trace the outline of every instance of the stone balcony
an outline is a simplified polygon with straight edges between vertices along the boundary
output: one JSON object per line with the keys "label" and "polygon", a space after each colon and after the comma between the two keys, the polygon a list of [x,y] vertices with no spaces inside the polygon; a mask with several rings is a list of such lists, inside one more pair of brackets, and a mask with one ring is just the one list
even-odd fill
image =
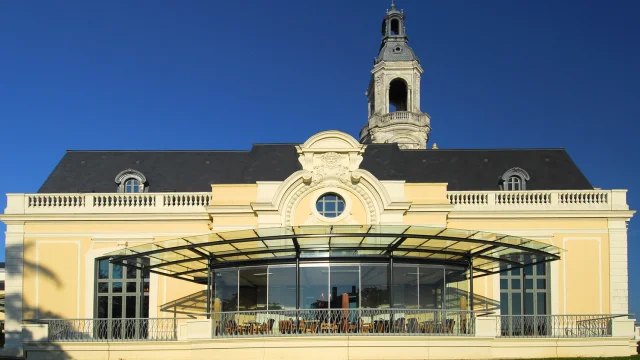
{"label": "stone balcony", "polygon": [[407,124],[423,127],[425,126],[430,127],[430,118],[428,114],[405,111],[398,111],[396,112],[392,112],[380,115],[372,115],[369,119],[368,124],[363,127],[360,133],[360,138],[361,140],[368,136],[369,128],[382,127],[398,123]]}
{"label": "stone balcony", "polygon": [[[113,193],[70,193],[48,194],[8,194],[5,214],[61,214],[158,213],[206,213],[212,197],[211,192],[189,192],[187,193],[143,193],[135,194]],[[575,211],[592,210],[629,210],[626,200],[626,190],[560,190],[538,191],[447,191],[447,198],[455,211],[536,211],[559,210]]]}

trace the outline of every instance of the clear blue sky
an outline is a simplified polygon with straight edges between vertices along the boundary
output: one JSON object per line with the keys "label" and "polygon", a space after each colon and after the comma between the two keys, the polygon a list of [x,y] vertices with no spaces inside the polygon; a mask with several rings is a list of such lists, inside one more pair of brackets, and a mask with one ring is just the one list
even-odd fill
{"label": "clear blue sky", "polygon": [[[355,136],[366,121],[367,105],[364,95],[380,39],[380,24],[390,0],[243,1],[33,1],[0,1],[0,193],[36,191],[67,149],[247,149],[255,142],[301,142],[318,131],[337,128]],[[634,210],[640,207],[640,193],[637,140],[640,117],[640,1],[545,0],[541,1],[398,0],[398,7],[406,10],[408,35],[425,71],[422,82],[422,109],[432,115],[432,139],[442,148],[565,147],[595,187],[629,189],[628,202]],[[640,229],[640,214],[629,225],[630,310],[640,313]],[[1,196],[0,209],[5,209],[6,197]]]}

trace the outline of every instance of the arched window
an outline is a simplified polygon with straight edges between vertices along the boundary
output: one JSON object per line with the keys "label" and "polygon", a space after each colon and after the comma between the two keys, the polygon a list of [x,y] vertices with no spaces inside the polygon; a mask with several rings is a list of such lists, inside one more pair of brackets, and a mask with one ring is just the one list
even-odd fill
{"label": "arched window", "polygon": [[398,19],[392,19],[390,25],[390,34],[393,35],[400,35],[400,23]]}
{"label": "arched window", "polygon": [[124,192],[127,193],[137,193],[142,192],[143,188],[143,186],[138,180],[134,178],[131,178],[127,180],[126,179]]}
{"label": "arched window", "polygon": [[402,78],[397,78],[391,81],[389,89],[389,112],[403,111],[407,111],[408,107],[408,89],[407,84]]}
{"label": "arched window", "polygon": [[521,185],[522,185],[522,181],[520,177],[516,175],[512,175],[514,176],[510,176],[506,183],[506,190],[511,191],[518,191],[522,190]]}
{"label": "arched window", "polygon": [[118,186],[117,191],[121,193],[137,193],[148,192],[149,187],[148,186],[146,178],[141,172],[132,169],[128,169],[121,172],[116,176],[115,181]]}
{"label": "arched window", "polygon": [[526,183],[530,178],[529,174],[525,170],[518,167],[514,167],[506,171],[500,178],[500,186],[502,190],[511,191],[517,191],[526,190]]}

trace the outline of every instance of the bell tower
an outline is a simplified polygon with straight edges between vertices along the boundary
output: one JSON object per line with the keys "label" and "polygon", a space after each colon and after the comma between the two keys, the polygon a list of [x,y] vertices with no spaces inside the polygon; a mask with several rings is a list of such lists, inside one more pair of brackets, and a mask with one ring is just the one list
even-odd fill
{"label": "bell tower", "polygon": [[382,24],[382,39],[379,52],[374,61],[372,75],[366,95],[368,99],[368,122],[360,132],[360,143],[396,143],[403,149],[425,149],[431,128],[429,115],[420,111],[420,78],[423,71],[418,59],[413,50],[408,44],[408,38],[405,31],[405,16],[403,12],[396,9],[394,1],[387,12]]}

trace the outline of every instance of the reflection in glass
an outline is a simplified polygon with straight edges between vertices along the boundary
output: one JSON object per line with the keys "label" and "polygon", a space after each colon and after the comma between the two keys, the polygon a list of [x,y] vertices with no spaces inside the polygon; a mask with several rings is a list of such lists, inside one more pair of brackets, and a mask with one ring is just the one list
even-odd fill
{"label": "reflection in glass", "polygon": [[238,311],[238,269],[225,269],[223,270],[216,270],[215,275],[215,298],[219,299],[221,304],[221,311]]}
{"label": "reflection in glass", "polygon": [[239,270],[240,291],[239,300],[239,311],[250,310],[266,310],[267,302],[267,279],[269,274],[267,271],[267,267],[252,267]]}
{"label": "reflection in glass", "polygon": [[108,318],[108,299],[110,299],[106,296],[99,296],[98,299],[98,307],[97,305],[98,318]]}
{"label": "reflection in glass", "polygon": [[441,309],[442,307],[444,291],[444,272],[442,268],[424,267],[418,267],[419,277],[418,281],[419,285],[419,308],[424,309]]}
{"label": "reflection in glass", "polygon": [[109,277],[109,263],[107,259],[105,259],[99,261],[99,267],[98,278],[101,279],[108,279]]}
{"label": "reflection in glass", "polygon": [[[445,279],[446,283],[445,296],[446,297],[445,304],[445,309],[458,310],[469,310],[470,306],[469,282],[467,278],[468,274],[467,269],[445,269]],[[474,301],[477,303],[477,297],[474,297]]]}
{"label": "reflection in glass", "polygon": [[115,279],[122,279],[123,275],[122,267],[121,265],[113,264],[112,271],[112,278]]}
{"label": "reflection in glass", "polygon": [[122,282],[113,282],[112,285],[112,292],[115,293],[121,293],[122,291]]}
{"label": "reflection in glass", "polygon": [[397,308],[418,309],[418,273],[416,265],[401,265],[393,264],[393,286],[392,290],[393,294],[393,307]]}
{"label": "reflection in glass", "polygon": [[107,293],[109,290],[109,284],[105,282],[101,282],[99,283],[98,284],[98,293]]}
{"label": "reflection in glass", "polygon": [[295,266],[269,267],[269,303],[268,308],[271,310],[287,310],[296,308],[296,271]]}
{"label": "reflection in glass", "polygon": [[330,266],[330,277],[331,301],[330,308],[357,308],[359,305],[359,265],[354,265],[350,266]]}
{"label": "reflection in glass", "polygon": [[299,272],[300,270],[300,308],[305,309],[323,309],[328,308],[329,300],[329,293],[328,289],[329,281],[329,270],[328,266],[320,266],[316,267],[300,267]]}
{"label": "reflection in glass", "polygon": [[361,306],[364,308],[388,308],[389,306],[388,271],[388,265],[361,265]]}

